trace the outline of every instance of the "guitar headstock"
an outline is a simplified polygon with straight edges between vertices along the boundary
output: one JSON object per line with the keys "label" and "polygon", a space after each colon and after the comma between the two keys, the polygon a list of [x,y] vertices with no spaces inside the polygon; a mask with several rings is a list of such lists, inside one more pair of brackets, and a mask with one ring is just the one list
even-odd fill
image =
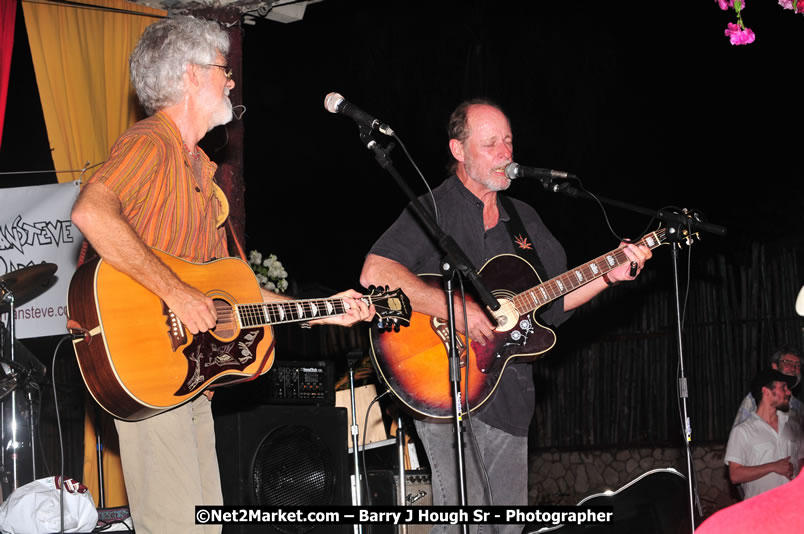
{"label": "guitar headstock", "polygon": [[666,244],[675,245],[680,248],[684,245],[690,246],[697,240],[701,239],[699,232],[691,232],[683,228],[679,230],[675,227],[660,227],[655,231],[645,235],[638,243],[652,249],[658,246]]}
{"label": "guitar headstock", "polygon": [[682,235],[681,240],[677,244],[680,249],[685,243],[687,246],[691,246],[697,240],[701,240],[700,233],[698,232],[693,232],[691,233],[685,230]]}
{"label": "guitar headstock", "polygon": [[400,326],[408,326],[410,322],[412,312],[408,298],[400,288],[389,290],[388,286],[381,287],[369,286],[369,300],[374,304],[378,319],[376,323],[377,327],[381,330],[392,331],[390,330],[399,331]]}

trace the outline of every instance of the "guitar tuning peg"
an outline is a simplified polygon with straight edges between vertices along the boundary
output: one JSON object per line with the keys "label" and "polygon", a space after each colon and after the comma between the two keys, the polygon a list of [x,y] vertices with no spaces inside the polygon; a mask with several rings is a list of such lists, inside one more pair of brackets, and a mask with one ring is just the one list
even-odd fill
{"label": "guitar tuning peg", "polygon": [[397,323],[396,322],[393,326],[394,333],[395,332],[399,332],[400,330],[400,325]]}
{"label": "guitar tuning peg", "polygon": [[371,292],[372,292],[377,288],[373,285],[369,285],[367,289]]}

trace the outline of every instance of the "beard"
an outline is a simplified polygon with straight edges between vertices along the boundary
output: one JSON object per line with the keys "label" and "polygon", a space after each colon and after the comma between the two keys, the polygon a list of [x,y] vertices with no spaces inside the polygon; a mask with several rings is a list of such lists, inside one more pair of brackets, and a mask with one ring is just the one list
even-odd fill
{"label": "beard", "polygon": [[234,116],[232,103],[229,97],[229,90],[226,88],[221,104],[211,117],[208,129],[208,132],[215,127],[231,122]]}
{"label": "beard", "polygon": [[488,189],[493,192],[497,192],[505,190],[510,186],[511,180],[505,176],[497,176],[492,174],[493,168],[484,174],[477,171],[472,161],[467,158],[464,162],[464,167],[468,176],[474,181],[479,183]]}
{"label": "beard", "polygon": [[789,412],[790,408],[790,403],[788,399],[781,404],[777,407],[777,409],[785,413]]}

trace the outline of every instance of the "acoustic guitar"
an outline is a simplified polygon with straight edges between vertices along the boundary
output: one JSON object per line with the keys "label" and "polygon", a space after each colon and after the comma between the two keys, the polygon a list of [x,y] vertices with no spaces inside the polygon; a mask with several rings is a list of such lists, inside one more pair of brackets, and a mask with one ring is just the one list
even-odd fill
{"label": "acoustic guitar", "polygon": [[[492,314],[498,325],[493,334],[493,339],[484,346],[458,334],[458,350],[461,355],[461,391],[464,407],[472,411],[484,405],[495,391],[505,368],[514,358],[524,361],[531,361],[543,355],[554,346],[556,339],[554,331],[538,323],[536,311],[543,306],[596,279],[620,265],[630,261],[622,249],[618,248],[587,263],[542,283],[537,273],[527,261],[516,255],[504,254],[492,258],[479,271],[481,279],[502,306]],[[447,321],[413,311],[408,328],[391,335],[386,332],[371,330],[371,356],[379,377],[412,415],[425,419],[446,420],[452,416],[452,399],[448,368],[449,335]],[[661,228],[644,236],[637,244],[653,249],[667,242],[666,229]],[[437,275],[421,275],[424,281],[434,287],[441,287],[441,277]]]}
{"label": "acoustic guitar", "polygon": [[[74,334],[73,345],[83,379],[95,400],[113,416],[126,420],[141,420],[158,414],[192,400],[208,387],[254,379],[269,370],[275,358],[272,325],[304,321],[344,314],[349,308],[343,299],[333,298],[263,302],[259,285],[250,267],[238,258],[225,258],[202,264],[188,262],[153,248],[154,253],[185,282],[201,291],[213,300],[217,313],[217,326],[212,330],[195,335],[188,332],[174,314],[160,298],[140,284],[100,259],[85,263],[73,274],[68,293],[69,328]],[[410,316],[409,301],[402,291],[375,290],[361,300],[373,305],[385,326],[405,325]]]}

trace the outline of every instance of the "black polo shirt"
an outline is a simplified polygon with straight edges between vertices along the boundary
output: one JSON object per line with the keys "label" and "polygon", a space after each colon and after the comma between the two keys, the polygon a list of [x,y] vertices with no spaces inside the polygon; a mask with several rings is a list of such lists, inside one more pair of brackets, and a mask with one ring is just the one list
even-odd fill
{"label": "black polo shirt", "polygon": [[[437,207],[439,226],[456,241],[476,268],[481,268],[487,261],[500,254],[506,253],[517,254],[504,222],[510,218],[498,201],[500,220],[496,226],[488,230],[483,227],[483,203],[476,197],[453,175],[432,191]],[[534,409],[535,396],[532,372],[529,364],[517,363],[508,366],[493,397],[476,413],[484,422],[518,436],[527,436]],[[419,224],[417,219],[410,209],[405,209],[400,216],[372,247],[370,253],[399,262],[415,274],[438,274],[442,253]],[[549,279],[566,271],[566,255],[561,245],[550,232],[532,207],[515,199],[511,199],[531,239]],[[557,326],[570,317],[571,312],[563,312],[563,296],[541,315],[541,323]],[[428,194],[421,197],[432,215],[432,200]]]}

